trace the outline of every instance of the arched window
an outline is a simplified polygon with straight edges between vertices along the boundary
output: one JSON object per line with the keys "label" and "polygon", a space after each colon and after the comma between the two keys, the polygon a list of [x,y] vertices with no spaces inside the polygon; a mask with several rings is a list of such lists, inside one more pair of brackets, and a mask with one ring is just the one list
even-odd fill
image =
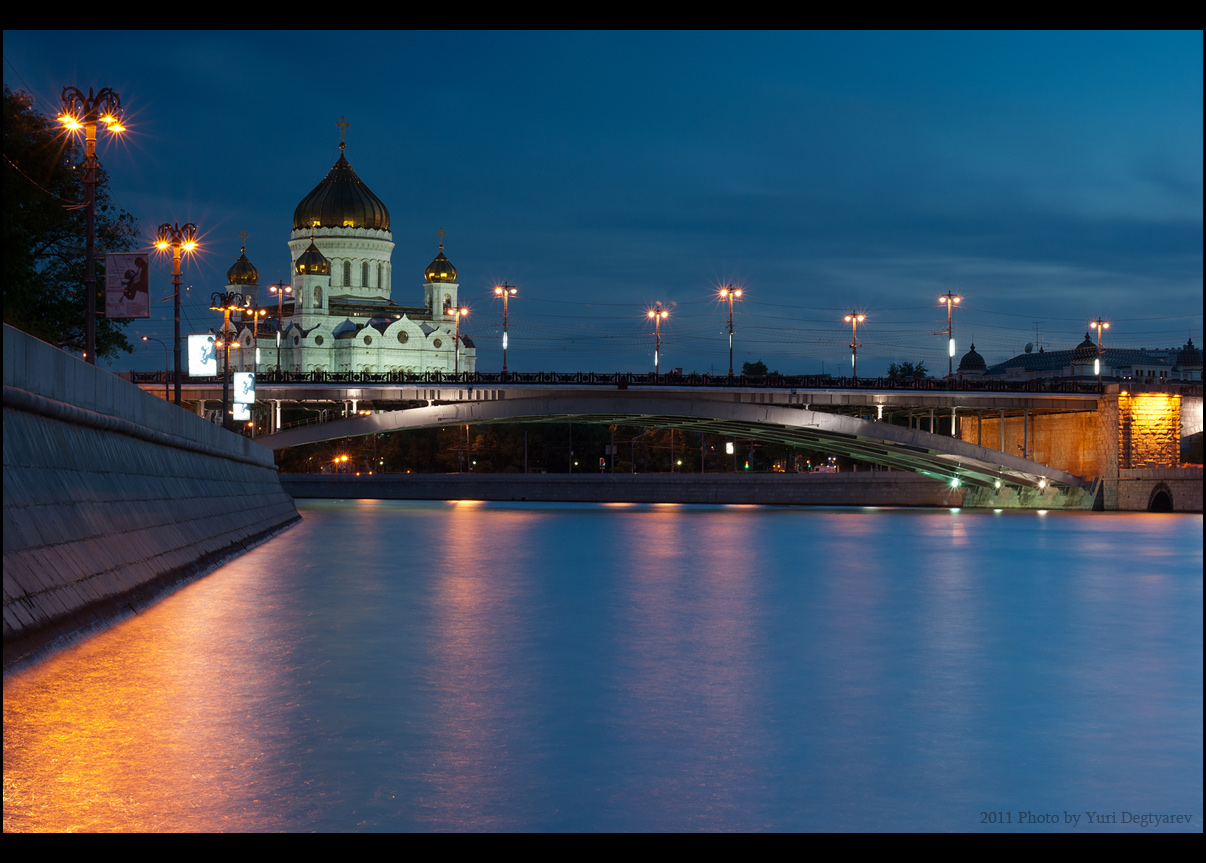
{"label": "arched window", "polygon": [[315,286],[314,291],[314,308],[321,308],[322,304],[322,288],[319,286]]}
{"label": "arched window", "polygon": [[369,285],[369,265],[367,261],[362,263],[362,285],[366,287]]}
{"label": "arched window", "polygon": [[351,266],[350,261],[345,260],[343,263],[343,286],[349,286],[351,283]]}

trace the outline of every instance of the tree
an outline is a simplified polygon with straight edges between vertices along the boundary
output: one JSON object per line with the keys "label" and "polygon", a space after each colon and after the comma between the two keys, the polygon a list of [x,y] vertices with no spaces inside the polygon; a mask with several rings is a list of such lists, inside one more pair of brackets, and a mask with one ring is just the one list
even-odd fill
{"label": "tree", "polygon": [[769,374],[778,375],[779,373],[777,370],[773,372],[769,371],[767,365],[761,360],[754,362],[744,362],[742,368],[742,375],[749,376],[765,376]]}
{"label": "tree", "polygon": [[[35,112],[30,96],[5,87],[3,113],[4,179],[3,183],[4,257],[3,319],[6,323],[67,350],[81,354],[85,345],[85,301],[83,281],[85,265],[85,214],[80,203],[85,199],[82,149],[75,140],[60,133],[55,122]],[[95,196],[97,309],[104,310],[104,253],[129,251],[139,244],[139,230],[133,217],[111,204],[107,174],[100,168]],[[115,357],[120,351],[133,352],[123,332],[126,322],[110,320],[99,314],[96,324],[96,350],[99,357]]]}
{"label": "tree", "polygon": [[910,362],[896,363],[891,363],[888,367],[888,380],[920,380],[928,377],[928,371],[923,361],[916,364]]}

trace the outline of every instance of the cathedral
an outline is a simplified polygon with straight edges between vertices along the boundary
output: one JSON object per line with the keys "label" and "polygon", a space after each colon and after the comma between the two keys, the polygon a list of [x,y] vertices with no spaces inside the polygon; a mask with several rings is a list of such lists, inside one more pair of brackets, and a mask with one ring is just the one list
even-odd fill
{"label": "cathedral", "polygon": [[442,232],[438,255],[424,271],[424,303],[420,306],[400,306],[391,299],[393,243],[388,208],[358,177],[344,155],[345,143],[341,140],[339,158],[328,174],[295,208],[289,242],[292,264],[290,285],[259,286],[257,270],[246,257],[245,248],[228,272],[228,290],[250,298],[250,308],[231,319],[238,348],[231,351],[230,368],[244,371],[408,373],[475,371],[476,353],[472,341],[458,332],[458,273],[443,251]]}

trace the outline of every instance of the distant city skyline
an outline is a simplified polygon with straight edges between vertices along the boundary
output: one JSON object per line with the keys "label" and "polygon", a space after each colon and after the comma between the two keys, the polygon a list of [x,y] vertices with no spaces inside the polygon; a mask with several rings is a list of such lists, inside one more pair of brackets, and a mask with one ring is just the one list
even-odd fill
{"label": "distant city skyline", "polygon": [[[1111,320],[1106,345],[1154,349],[1202,341],[1202,40],[1200,32],[609,33],[9,31],[5,33],[5,85],[31,94],[40,113],[55,115],[63,87],[111,87],[121,95],[129,135],[98,143],[115,204],[137,217],[148,247],[159,223],[193,221],[201,229],[203,253],[185,265],[185,333],[221,327],[207,303],[240,253],[240,231],[264,285],[286,279],[292,211],[339,158],[339,118],[348,119],[346,158],[391,213],[394,302],[422,303],[422,270],[437,253],[441,228],[470,313],[462,327],[477,344],[479,371],[501,369],[502,303],[492,295],[495,283],[519,286],[509,310],[511,370],[652,371],[654,332],[645,310],[660,301],[671,313],[661,325],[662,370],[727,371],[727,308],[715,295],[721,284],[738,284],[733,362],[758,361],[790,374],[850,374],[848,311],[859,309],[859,374],[882,374],[890,362],[924,361],[933,375],[947,371],[945,291],[963,295],[953,323],[959,356],[973,343],[991,366],[1021,352],[1028,342],[1055,350],[1075,347],[1095,317]],[[140,336],[171,340],[170,263],[158,258],[152,272],[152,317],[126,329],[136,351],[108,364],[115,370],[160,368],[163,349]]]}

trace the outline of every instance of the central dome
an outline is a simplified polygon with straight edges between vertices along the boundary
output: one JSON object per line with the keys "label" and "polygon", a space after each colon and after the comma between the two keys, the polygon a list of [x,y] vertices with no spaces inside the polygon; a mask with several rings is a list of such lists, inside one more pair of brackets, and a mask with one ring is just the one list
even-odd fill
{"label": "central dome", "polygon": [[293,218],[293,229],[332,228],[348,227],[389,231],[390,219],[386,206],[358,177],[342,153],[346,144],[340,143],[340,157],[324,180],[297,205]]}

